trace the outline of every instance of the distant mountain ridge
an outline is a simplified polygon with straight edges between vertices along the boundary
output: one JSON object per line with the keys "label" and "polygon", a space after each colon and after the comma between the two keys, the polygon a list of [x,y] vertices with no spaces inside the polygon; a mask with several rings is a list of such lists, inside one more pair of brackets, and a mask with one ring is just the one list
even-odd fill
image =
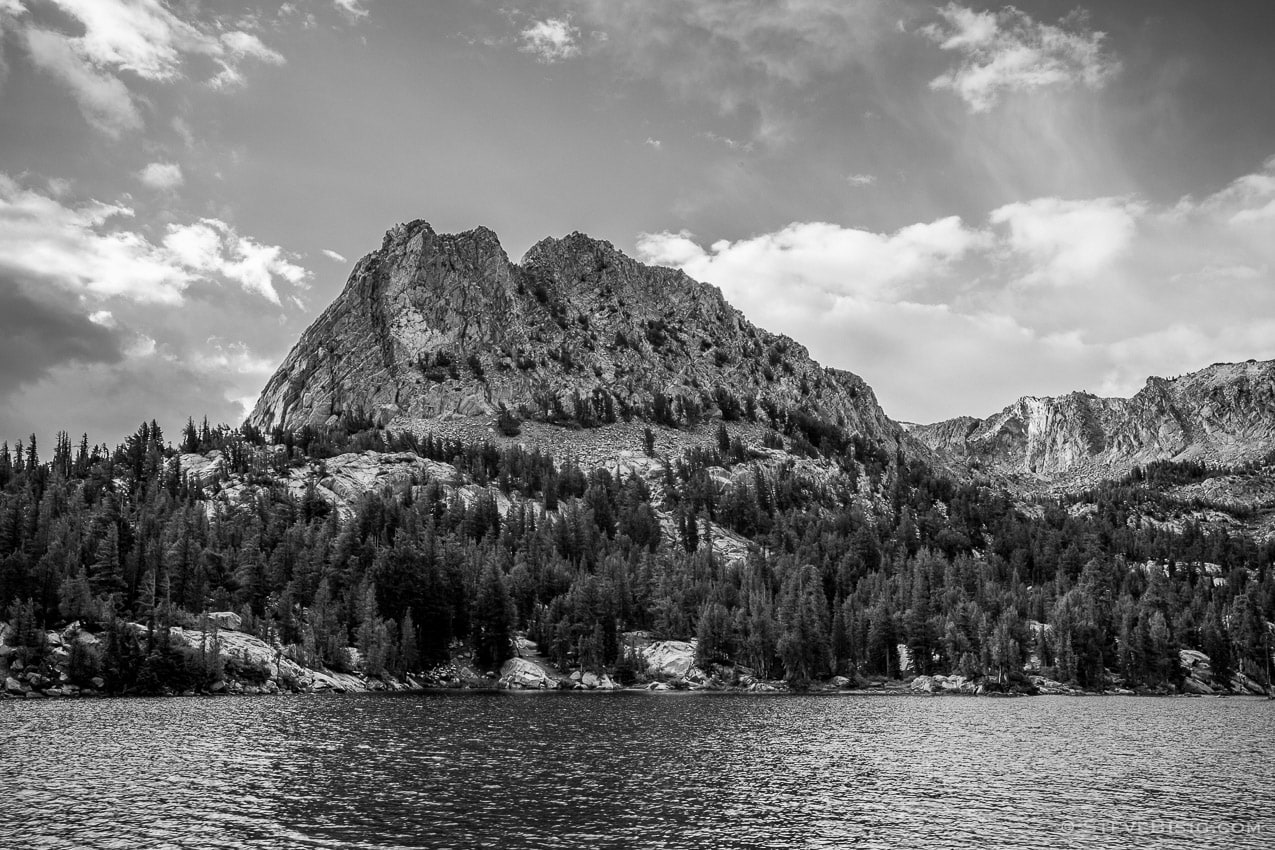
{"label": "distant mountain ridge", "polygon": [[343,417],[363,417],[384,425],[398,418],[417,420],[449,416],[490,417],[503,407],[529,413],[533,418],[590,425],[629,415],[666,425],[714,419],[765,418],[775,412],[799,411],[894,448],[904,441],[916,447],[881,409],[871,388],[855,374],[818,365],[798,343],[754,326],[712,286],[692,280],[679,270],[642,265],[606,243],[577,233],[536,243],[517,265],[508,259],[496,235],[485,227],[458,234],[441,234],[421,220],[391,228],[379,249],[357,262],[344,290],[304,334],[266,386],[248,421],[265,432],[331,424]]}
{"label": "distant mountain ridge", "polygon": [[1193,461],[1215,466],[1230,466],[1260,459],[1275,449],[1275,361],[1249,361],[1242,363],[1219,363],[1174,379],[1153,377],[1131,398],[1102,398],[1079,391],[1058,397],[1024,397],[988,418],[960,417],[928,425],[910,426],[909,433],[945,460],[1004,475],[1081,483],[1119,476],[1137,466],[1160,460]]}

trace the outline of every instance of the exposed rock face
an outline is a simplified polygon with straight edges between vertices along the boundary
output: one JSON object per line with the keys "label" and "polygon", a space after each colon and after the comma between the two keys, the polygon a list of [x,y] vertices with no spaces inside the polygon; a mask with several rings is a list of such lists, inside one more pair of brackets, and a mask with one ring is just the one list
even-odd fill
{"label": "exposed rock face", "polygon": [[1175,379],[1152,377],[1132,399],[1102,398],[1079,392],[1056,398],[1025,397],[987,419],[960,418],[911,428],[909,433],[945,459],[979,465],[993,473],[1034,476],[1051,481],[1070,479],[1078,482],[1122,475],[1137,465],[1157,460],[1198,461],[1221,466],[1257,460],[1275,449],[1275,361],[1218,364]]}
{"label": "exposed rock face", "polygon": [[695,642],[670,640],[652,643],[640,650],[650,675],[659,677],[678,678],[687,676],[695,667]]}
{"label": "exposed rock face", "polygon": [[380,249],[358,261],[342,294],[304,334],[267,385],[248,421],[265,431],[323,425],[345,415],[368,419],[384,425],[398,418],[427,419],[448,415],[489,416],[502,404],[543,414],[558,405],[570,415],[575,397],[638,412],[651,410],[657,394],[694,403],[709,416],[720,415],[713,393],[721,387],[741,403],[750,397],[783,410],[799,408],[859,434],[897,444],[903,431],[883,414],[870,387],[852,373],[820,367],[798,343],[755,327],[725,301],[716,287],[694,281],[678,270],[644,266],[605,243],[577,233],[536,243],[518,265],[510,262],[494,233],[484,228],[453,235],[439,233],[418,220],[389,230]]}
{"label": "exposed rock face", "polygon": [[499,684],[504,687],[536,690],[541,689],[552,689],[557,687],[557,682],[551,677],[538,665],[528,660],[521,658],[511,658],[501,667]]}
{"label": "exposed rock face", "polygon": [[[459,485],[461,476],[453,466],[423,458],[411,453],[383,453],[369,450],[361,453],[347,453],[293,468],[278,480],[294,497],[303,498],[309,491],[335,506],[343,518],[351,517],[359,499],[368,493],[388,490],[399,495],[407,491],[415,480],[436,480],[447,485]],[[185,453],[178,457],[179,469],[210,491],[207,505],[210,512],[216,503],[241,503],[255,492],[256,486],[249,481],[250,476],[224,473],[225,465],[220,452],[215,450],[205,455]],[[502,496],[502,509],[507,508],[508,500]],[[471,496],[477,491],[471,488]]]}

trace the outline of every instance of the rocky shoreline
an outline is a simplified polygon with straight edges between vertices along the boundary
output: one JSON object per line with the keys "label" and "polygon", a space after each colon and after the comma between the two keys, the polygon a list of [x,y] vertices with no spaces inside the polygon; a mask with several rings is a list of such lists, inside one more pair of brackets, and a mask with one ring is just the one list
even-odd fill
{"label": "rocky shoreline", "polygon": [[[748,668],[713,665],[703,670],[695,664],[695,641],[653,640],[648,633],[632,632],[622,636],[637,665],[621,683],[604,672],[560,671],[541,654],[536,644],[519,635],[514,655],[497,671],[475,670],[470,655],[459,648],[452,661],[415,674],[370,676],[358,671],[357,651],[350,649],[353,672],[299,664],[291,648],[280,647],[241,629],[240,617],[228,611],[209,615],[200,628],[170,627],[170,640],[192,652],[216,653],[217,679],[207,686],[178,691],[167,687],[146,694],[135,688],[113,694],[102,675],[85,676],[75,657],[100,651],[101,637],[75,623],[60,631],[45,631],[45,646],[38,652],[11,644],[12,630],[0,623],[0,699],[80,698],[151,695],[167,696],[456,691],[508,691],[793,693],[867,695],[964,696],[1133,696],[1183,696],[1262,695],[1262,685],[1239,673],[1227,685],[1214,681],[1207,656],[1192,650],[1181,651],[1182,689],[1126,689],[1117,681],[1104,691],[1085,691],[1030,673],[1007,685],[958,676],[924,675],[900,679],[837,676],[799,686],[780,680],[758,678]],[[146,625],[130,624],[141,638],[147,635]]]}

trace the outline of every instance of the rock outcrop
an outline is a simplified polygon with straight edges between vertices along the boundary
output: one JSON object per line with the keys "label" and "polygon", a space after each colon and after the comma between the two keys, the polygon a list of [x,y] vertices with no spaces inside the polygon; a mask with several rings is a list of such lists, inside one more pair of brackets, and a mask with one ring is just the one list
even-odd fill
{"label": "rock outcrop", "polygon": [[[206,626],[198,628],[171,626],[169,636],[174,645],[218,657],[219,678],[208,688],[210,693],[246,694],[352,692],[416,689],[427,683],[385,675],[371,677],[361,673],[343,672],[297,662],[289,648],[270,643],[253,634],[240,630],[241,617],[233,612],[208,613]],[[100,666],[102,638],[74,623],[61,631],[47,631],[43,646],[18,648],[7,643],[12,636],[6,626],[0,622],[0,697],[23,698],[104,696],[107,682],[98,676],[88,677],[72,665],[72,648],[75,643]],[[144,644],[149,632],[144,624],[130,624]]]}
{"label": "rock outcrop", "polygon": [[1124,474],[1136,466],[1159,460],[1194,461],[1214,466],[1228,466],[1257,460],[1275,450],[1275,361],[1218,364],[1175,379],[1153,377],[1131,398],[1101,398],[1081,392],[1054,398],[1025,397],[987,419],[960,418],[910,428],[909,433],[945,460],[994,474],[1044,481],[1083,484]]}
{"label": "rock outcrop", "polygon": [[248,422],[268,433],[347,421],[385,425],[400,419],[490,416],[502,406],[541,418],[613,420],[626,414],[659,419],[663,405],[671,416],[737,418],[744,408],[802,411],[894,448],[907,437],[882,411],[867,383],[849,372],[822,368],[798,343],[756,327],[725,301],[720,291],[676,270],[642,265],[608,244],[578,233],[537,243],[517,265],[508,259],[495,234],[483,227],[460,234],[438,234],[425,222],[417,221],[390,229],[380,249],[358,261],[343,292],[307,330],[266,386]]}

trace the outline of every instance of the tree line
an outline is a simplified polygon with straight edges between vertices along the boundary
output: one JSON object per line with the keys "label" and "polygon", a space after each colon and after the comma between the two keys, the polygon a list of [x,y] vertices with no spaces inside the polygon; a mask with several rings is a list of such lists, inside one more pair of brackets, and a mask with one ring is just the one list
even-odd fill
{"label": "tree line", "polygon": [[[151,421],[113,450],[59,434],[51,460],[42,459],[35,441],[0,449],[0,604],[23,641],[43,630],[76,621],[106,637],[96,655],[78,649],[77,675],[102,675],[115,690],[209,677],[207,653],[179,652],[164,636],[171,625],[196,623],[205,611],[236,610],[255,633],[281,644],[298,660],[351,670],[350,645],[366,673],[418,671],[467,648],[480,670],[495,670],[511,651],[511,635],[524,629],[556,663],[633,679],[640,668],[624,634],[644,629],[658,638],[698,638],[698,662],[707,668],[803,683],[835,675],[961,674],[1006,688],[1022,682],[1023,663],[1033,658],[1047,676],[1099,690],[1112,670],[1126,686],[1175,686],[1179,647],[1203,650],[1222,678],[1234,670],[1265,680],[1268,620],[1275,616],[1275,547],[1187,521],[1179,530],[1139,519],[1156,493],[1137,475],[1087,494],[1084,512],[1066,500],[1045,500],[1024,511],[1003,493],[956,481],[825,423],[793,417],[787,433],[766,439],[827,460],[814,466],[778,460],[719,431],[714,443],[665,460],[663,474],[651,479],[594,469],[532,449],[363,430],[274,434],[189,423],[174,447]],[[311,486],[297,495],[282,482],[292,466],[326,462],[341,448],[405,451],[453,464],[478,495],[421,476],[400,493],[368,492],[345,518]],[[224,461],[213,480],[196,480],[181,469],[181,455],[217,450]],[[713,544],[725,537],[748,542],[743,558],[726,560]],[[211,498],[232,478],[252,485],[233,503]],[[1190,477],[1196,471],[1156,467],[1153,478]],[[147,623],[146,640],[120,624]]]}

